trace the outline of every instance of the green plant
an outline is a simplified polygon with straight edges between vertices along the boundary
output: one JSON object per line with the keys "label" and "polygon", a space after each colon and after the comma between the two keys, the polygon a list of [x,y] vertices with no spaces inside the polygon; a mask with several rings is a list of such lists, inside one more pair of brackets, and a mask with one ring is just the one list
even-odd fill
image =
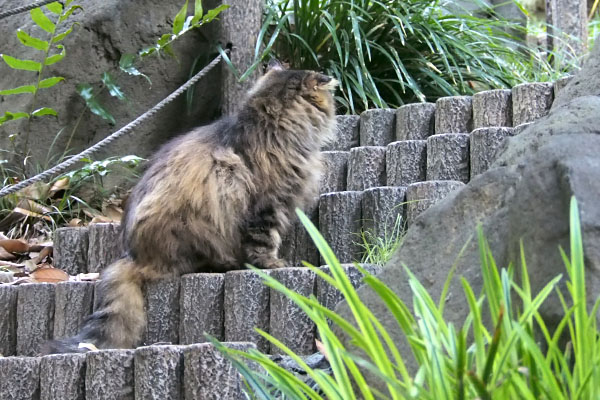
{"label": "green plant", "polygon": [[[65,58],[66,52],[64,45],[60,44],[66,37],[72,33],[75,23],[71,24],[68,28],[61,32],[62,25],[66,22],[75,10],[83,8],[78,5],[71,5],[74,0],[67,0],[64,4],[57,2],[46,4],[45,8],[50,14],[50,18],[41,7],[30,10],[30,16],[34,23],[47,34],[46,40],[32,36],[19,28],[16,33],[19,40],[23,45],[34,49],[40,52],[39,60],[24,60],[5,54],[0,54],[6,65],[13,69],[34,72],[33,81],[28,84],[9,89],[0,90],[0,95],[6,96],[13,95],[30,94],[32,99],[28,110],[6,111],[0,118],[0,124],[24,118],[30,119],[34,117],[57,116],[57,112],[53,108],[45,106],[37,108],[36,100],[38,91],[51,88],[66,79],[61,76],[44,77],[45,67],[59,62]],[[30,129],[28,124],[25,134],[25,154],[23,158],[28,157]]]}
{"label": "green plant", "polygon": [[403,235],[405,226],[401,215],[397,215],[393,225],[391,229],[385,228],[381,235],[376,233],[373,229],[365,230],[361,231],[360,235],[360,240],[357,244],[363,249],[363,256],[360,262],[384,266],[402,243]]}
{"label": "green plant", "polygon": [[[255,350],[246,352],[227,348],[213,340],[216,345],[244,376],[250,399],[372,399],[376,398],[409,399],[597,399],[600,391],[600,335],[595,322],[600,298],[591,311],[587,311],[587,296],[581,231],[577,203],[572,198],[570,212],[570,257],[561,251],[568,277],[566,297],[557,287],[562,276],[553,277],[537,294],[532,293],[524,253],[521,247],[520,284],[516,278],[516,269],[512,264],[506,269],[498,269],[480,228],[478,232],[483,283],[482,293],[478,296],[465,278],[461,280],[469,312],[462,326],[458,327],[444,319],[444,309],[454,268],[450,272],[437,304],[411,272],[406,268],[412,295],[413,310],[380,280],[364,271],[366,284],[377,293],[395,319],[417,364],[417,371],[413,373],[386,329],[360,299],[331,250],[307,217],[298,213],[331,269],[332,277],[307,264],[317,275],[342,292],[352,316],[351,321],[320,305],[315,298],[302,296],[288,289],[267,274],[260,272],[267,285],[283,293],[295,302],[315,323],[332,371],[331,375],[310,369],[301,359],[275,338],[259,330],[268,340],[294,359],[317,384],[318,389],[312,389],[291,373],[281,368],[267,356]],[[561,299],[564,316],[553,332],[539,312],[540,307],[554,291]],[[364,356],[360,357],[348,351],[329,327],[328,318],[341,329]],[[561,346],[561,339],[566,335],[570,338],[565,348]],[[484,310],[489,311],[491,323],[485,324]],[[383,393],[377,391],[372,379],[379,380],[378,388],[385,388]],[[261,368],[249,368],[247,362],[257,363]],[[371,373],[368,382],[364,371]]]}
{"label": "green plant", "polygon": [[408,102],[434,100],[442,96],[468,94],[488,88],[510,87],[530,77],[530,70],[535,68],[537,76],[552,72],[552,67],[536,49],[531,50],[510,32],[523,32],[523,26],[497,16],[494,11],[480,2],[476,3],[491,16],[483,19],[472,15],[454,15],[447,3],[436,0],[381,0],[377,1],[363,0],[269,0],[255,51],[255,64],[242,77],[247,76],[265,57],[274,56],[287,61],[295,68],[323,70],[340,81],[338,101],[346,111],[359,112],[367,108],[394,107]]}
{"label": "green plant", "polygon": [[[144,159],[131,155],[121,157],[111,157],[97,162],[90,159],[83,160],[84,165],[68,173],[62,175],[48,182],[39,182],[13,194],[3,197],[0,201],[0,216],[5,218],[0,223],[0,230],[4,230],[10,238],[18,238],[32,235],[41,229],[46,233],[51,233],[56,227],[67,224],[74,219],[88,221],[105,215],[107,206],[113,206],[106,203],[112,193],[105,186],[104,179],[111,174],[115,174],[122,178],[132,180],[137,177],[137,168]],[[1,168],[4,185],[17,182],[18,173],[9,169]],[[41,223],[37,228],[32,229],[32,226]]]}

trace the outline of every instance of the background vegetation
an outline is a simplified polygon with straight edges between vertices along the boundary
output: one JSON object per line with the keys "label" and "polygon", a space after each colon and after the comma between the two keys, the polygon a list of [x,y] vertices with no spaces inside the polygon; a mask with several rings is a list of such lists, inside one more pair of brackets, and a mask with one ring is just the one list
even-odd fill
{"label": "background vegetation", "polygon": [[[524,40],[529,30],[518,21],[510,21],[498,15],[495,11],[478,0],[474,1],[487,17],[479,17],[466,13],[456,13],[457,5],[447,8],[448,3],[437,0],[355,0],[267,0],[265,16],[255,54],[257,64],[266,57],[272,56],[288,62],[295,68],[322,70],[337,78],[341,83],[338,99],[341,110],[356,113],[369,108],[395,107],[409,102],[422,101],[433,101],[442,96],[469,94],[483,89],[509,87],[528,81],[544,81],[556,79],[578,65],[578,59],[570,54],[550,54],[541,49],[527,45]],[[551,60],[561,59],[560,64]]]}

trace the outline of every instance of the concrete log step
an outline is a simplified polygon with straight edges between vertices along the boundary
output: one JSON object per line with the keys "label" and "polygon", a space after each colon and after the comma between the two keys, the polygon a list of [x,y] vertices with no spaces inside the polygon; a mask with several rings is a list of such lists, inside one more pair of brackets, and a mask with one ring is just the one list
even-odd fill
{"label": "concrete log step", "polygon": [[325,144],[322,148],[323,151],[348,151],[353,147],[357,147],[359,144],[359,132],[360,116],[356,115],[338,115],[336,118],[336,129],[333,140]]}
{"label": "concrete log step", "polygon": [[471,178],[486,171],[496,159],[497,152],[501,148],[507,137],[512,136],[514,128],[506,127],[490,127],[475,129],[470,136],[470,176]]}
{"label": "concrete log step", "polygon": [[513,123],[512,91],[509,89],[498,89],[479,92],[473,95],[473,129],[485,127],[512,127]]}
{"label": "concrete log step", "polygon": [[41,400],[85,400],[86,354],[76,353],[74,354],[59,354],[41,357],[40,372],[40,396]]}
{"label": "concrete log step", "polygon": [[453,134],[438,134],[429,137],[427,141],[427,180],[451,180],[460,181],[465,183],[469,181],[469,134],[465,133],[455,133]]}
{"label": "concrete log step", "polygon": [[[289,266],[303,266],[302,261],[306,261],[313,265],[319,264],[319,255],[317,249],[305,228],[300,221],[298,217],[294,214],[291,225],[287,232],[282,239],[282,242],[279,249],[279,257],[289,263]],[[319,223],[319,198],[315,198],[312,204],[306,207],[303,211],[310,219],[313,224],[318,227]]]}
{"label": "concrete log step", "polygon": [[86,370],[85,381],[86,399],[105,400],[113,399],[134,400],[134,350],[102,350],[100,351],[93,351],[86,354]]}
{"label": "concrete log step", "polygon": [[473,124],[472,96],[451,96],[441,98],[436,101],[435,120],[435,134],[458,133],[471,132]]}
{"label": "concrete log step", "polygon": [[372,187],[384,186],[386,181],[386,163],[385,159],[386,153],[386,147],[382,146],[360,146],[362,147],[353,148],[350,153],[348,169],[347,186],[348,190],[352,191],[363,190]]}
{"label": "concrete log step", "polygon": [[348,162],[350,155],[350,151],[327,151],[322,152],[323,162],[323,175],[320,182],[319,189],[319,194],[333,192],[342,191],[346,190],[347,184],[348,166]]}
{"label": "concrete log step", "polygon": [[0,357],[0,393],[2,400],[36,400],[40,399],[40,367],[41,359],[38,357]]}
{"label": "concrete log step", "polygon": [[31,283],[18,286],[16,314],[17,322],[17,332],[16,355],[33,356],[38,355],[41,347],[44,342],[53,338],[55,299],[55,284],[45,283]]}
{"label": "concrete log step", "polygon": [[[180,282],[188,282],[178,277],[173,277],[147,284],[144,291],[145,297],[145,307],[147,318],[147,323],[143,337],[142,342],[146,344],[161,343],[179,343],[180,315],[180,297],[185,300],[186,296],[180,296]],[[187,316],[186,313],[182,313],[181,317]]]}
{"label": "concrete log step", "polygon": [[363,192],[359,191],[347,191],[324,194],[320,196],[319,207],[319,225],[320,231],[324,238],[340,261],[344,263],[352,262],[360,260],[361,249],[358,243],[360,239],[359,235],[362,225],[362,206],[361,204]]}
{"label": "concrete log step", "polygon": [[407,207],[407,224],[410,226],[418,216],[421,213],[431,206],[445,197],[451,192],[465,185],[463,182],[455,181],[427,181],[412,184],[407,187],[406,195]]}
{"label": "concrete log step", "polygon": [[57,339],[69,337],[78,333],[86,317],[92,313],[93,307],[95,282],[62,282],[55,285],[55,300],[54,323],[53,337]]}
{"label": "concrete log step", "polygon": [[396,109],[372,109],[363,111],[360,116],[360,126],[359,130],[360,140],[360,146],[385,146],[389,143],[395,140],[395,134],[396,130],[395,126],[396,116]]}
{"label": "concrete log step", "polygon": [[427,140],[404,140],[390,143],[386,148],[386,182],[387,186],[405,186],[412,183],[424,181],[426,178],[427,152]]}
{"label": "concrete log step", "polygon": [[381,187],[369,189],[364,191],[362,201],[362,210],[363,230],[371,232],[375,237],[390,238],[393,234],[402,229],[405,219],[405,208],[406,186],[398,187]]}
{"label": "concrete log step", "polygon": [[248,270],[226,272],[225,277],[225,294],[224,298],[225,320],[225,340],[229,342],[254,342],[259,351],[268,352],[270,346],[267,340],[255,331],[255,327],[265,331],[269,331],[270,319],[270,288],[263,284],[262,279],[256,272]]}
{"label": "concrete log step", "polygon": [[435,130],[435,103],[417,103],[400,106],[396,111],[396,132],[395,141],[414,140],[426,140],[428,136],[434,134]]}
{"label": "concrete log step", "polygon": [[549,82],[544,82],[540,83],[526,83],[518,85],[512,88],[513,116],[513,126],[517,126],[524,123],[532,122],[546,115],[551,107],[554,97],[553,84]]}
{"label": "concrete log step", "polygon": [[99,224],[92,224],[88,227],[89,233],[88,262],[87,272],[100,272],[113,262],[122,257],[123,255],[121,232],[119,224],[101,223]]}
{"label": "concrete log step", "polygon": [[[316,286],[316,295],[317,299],[322,305],[333,311],[338,303],[343,300],[343,296],[341,292],[323,279],[317,277]],[[362,284],[363,275],[354,264],[342,264],[342,266],[351,283],[354,288],[359,288]],[[362,267],[370,273],[374,275],[378,274],[382,270],[381,266],[370,264],[361,264]],[[326,265],[321,267],[321,270],[331,276],[330,267]]]}
{"label": "concrete log step", "polygon": [[215,274],[203,273],[201,274],[189,274],[181,277],[181,288],[179,300],[180,315],[174,312],[174,319],[179,317],[179,343],[184,344],[201,343],[206,341],[205,332],[220,340],[224,339],[224,306],[225,278],[224,274]]}
{"label": "concrete log step", "polygon": [[[315,352],[315,337],[316,329],[314,324],[306,314],[289,298],[275,289],[270,289],[270,319],[269,332],[295,353],[302,355],[307,355]],[[284,268],[271,271],[271,276],[287,287],[300,294],[307,297],[315,293],[315,273],[307,268]],[[282,350],[271,344],[270,354],[285,354]]]}
{"label": "concrete log step", "polygon": [[0,355],[6,357],[16,355],[17,335],[17,298],[18,286],[0,285],[0,314]]}
{"label": "concrete log step", "polygon": [[54,235],[53,252],[54,262],[54,266],[66,272],[71,275],[75,275],[79,273],[86,273],[88,269],[88,258],[89,236],[89,231],[87,227],[76,228],[74,227],[58,228]]}

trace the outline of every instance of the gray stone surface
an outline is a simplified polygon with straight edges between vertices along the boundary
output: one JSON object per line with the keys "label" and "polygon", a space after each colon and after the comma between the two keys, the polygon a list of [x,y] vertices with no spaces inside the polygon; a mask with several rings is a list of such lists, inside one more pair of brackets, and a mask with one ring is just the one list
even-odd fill
{"label": "gray stone surface", "polygon": [[495,159],[498,151],[502,146],[507,137],[511,136],[514,128],[502,127],[477,128],[470,134],[470,176],[472,177],[484,172],[488,169]]}
{"label": "gray stone surface", "polygon": [[[320,304],[331,310],[334,310],[336,305],[343,299],[342,293],[336,288],[318,276],[316,282],[316,297]],[[363,284],[363,275],[354,264],[341,264],[353,287],[357,289]],[[361,264],[362,267],[370,273],[375,275],[381,272],[382,268],[383,267],[371,264]],[[321,270],[331,276],[330,267],[328,266],[321,266]]]}
{"label": "gray stone surface", "polygon": [[361,209],[362,192],[356,191],[347,191],[321,195],[319,203],[319,228],[321,233],[340,261],[344,263],[360,260],[361,247],[358,244],[360,240],[361,220],[362,216]]}
{"label": "gray stone surface", "polygon": [[0,357],[0,393],[2,400],[38,400],[40,393],[40,366],[41,358],[37,357]]}
{"label": "gray stone surface", "polygon": [[256,272],[247,270],[231,271],[225,274],[225,341],[230,342],[250,342],[255,343],[257,348],[263,352],[268,352],[269,342],[254,330],[255,327],[265,331],[269,331],[270,312],[269,308],[270,300],[270,290]]}
{"label": "gray stone surface", "polygon": [[[198,55],[202,55],[200,63],[210,60],[217,38],[211,31],[219,22],[208,24],[206,29],[187,34],[175,43],[174,48],[177,58],[151,56],[137,66],[152,79],[152,86],[143,78],[121,74],[118,67],[120,56],[127,53],[134,54],[146,47],[153,45],[162,34],[171,33],[172,20],[184,2],[142,0],[135,2],[82,0],[76,3],[85,9],[75,12],[67,25],[62,23],[58,31],[66,30],[72,21],[81,23],[65,40],[66,58],[60,62],[46,67],[42,78],[65,76],[65,81],[52,88],[38,91],[35,107],[51,106],[59,113],[59,118],[46,117],[12,122],[0,127],[0,149],[12,148],[8,135],[17,132],[25,132],[27,123],[31,123],[32,159],[44,160],[55,138],[54,155],[62,154],[78,118],[84,109],[84,101],[76,94],[76,84],[87,81],[95,86],[100,83],[104,71],[111,72],[128,99],[128,103],[117,101],[105,90],[97,98],[116,118],[114,126],[92,113],[85,112],[70,144],[71,155],[79,152],[135,118],[168,95],[188,79],[191,67]],[[95,155],[99,159],[130,154],[146,157],[152,153],[158,145],[187,127],[211,120],[220,105],[221,84],[220,71],[217,67],[197,85],[190,114],[186,112],[186,96],[182,96],[161,111],[161,115],[150,123],[138,127],[133,135],[123,137]],[[3,39],[2,52],[23,59],[37,59],[40,54],[39,50],[23,46],[15,34],[17,27],[47,41],[49,34],[36,27],[27,13],[18,16],[4,19],[0,27],[0,35]],[[0,88],[6,89],[32,83],[35,73],[12,69],[3,63],[0,67]],[[2,110],[18,111],[30,109],[32,97],[28,95],[3,96]],[[256,36],[250,33],[248,20],[244,20],[244,29],[236,32],[253,43],[247,48],[238,40],[233,42],[253,55]],[[7,10],[25,4],[16,0],[3,1],[3,9]],[[23,145],[25,135],[18,135],[17,146]],[[259,10],[257,21],[259,25],[261,14]],[[56,135],[64,127],[63,135]],[[230,15],[235,10],[227,10]]]}
{"label": "gray stone surface", "polygon": [[[244,385],[241,376],[237,371],[221,354],[212,344],[207,343],[187,346],[183,349],[184,359],[184,399],[191,399],[214,400],[231,399],[244,399],[243,390]],[[245,351],[255,346],[251,343],[223,343],[228,347]]]}
{"label": "gray stone surface", "polygon": [[[270,329],[269,333],[297,354],[301,355],[312,354],[315,349],[315,325],[307,315],[293,301],[277,290],[271,288],[270,293]],[[315,273],[308,268],[298,267],[296,268],[287,268],[272,270],[271,276],[288,288],[299,294],[307,297],[315,293]],[[283,354],[283,351],[271,343],[270,354]]]}
{"label": "gray stone surface", "polygon": [[152,399],[179,400],[183,398],[183,358],[182,347],[178,346],[149,346],[136,348],[134,355],[135,399],[140,400]]}
{"label": "gray stone surface", "polygon": [[0,285],[0,304],[2,305],[0,308],[0,355],[6,357],[11,356],[16,354],[17,334],[17,319],[16,315],[17,311],[17,286]]}
{"label": "gray stone surface", "polygon": [[73,353],[75,354],[57,354],[45,356],[41,358],[40,373],[40,400],[85,400],[85,384],[86,354]]}
{"label": "gray stone surface", "polygon": [[479,92],[473,95],[473,128],[490,127],[513,127],[512,114],[512,91],[509,89],[497,89]]}
{"label": "gray stone surface", "polygon": [[436,101],[435,122],[435,134],[458,133],[471,132],[473,124],[472,96],[451,96],[441,98]]}
{"label": "gray stone surface", "polygon": [[385,170],[386,166],[385,162],[386,147],[380,146],[363,146],[351,149],[348,165],[347,190],[363,190],[367,188],[385,185],[386,178],[386,174]]}
{"label": "gray stone surface", "polygon": [[149,283],[145,287],[145,307],[147,318],[147,322],[142,342],[145,344],[162,343],[170,343],[175,344],[179,343],[180,299],[180,277],[173,277]]}
{"label": "gray stone surface", "polygon": [[362,210],[363,230],[371,232],[374,237],[381,238],[392,238],[400,234],[405,220],[405,213],[404,213],[406,194],[406,187],[381,187],[369,189],[363,192],[362,205]]}
{"label": "gray stone surface", "polygon": [[323,151],[348,151],[353,147],[357,147],[359,144],[359,132],[360,116],[356,115],[338,115],[336,118],[336,132],[332,141],[325,144],[322,148]]}
{"label": "gray stone surface", "polygon": [[[296,215],[293,215],[292,224],[285,236],[283,238],[279,250],[279,257],[283,258],[291,266],[302,266],[302,260],[315,265],[319,263],[319,253],[310,236]],[[319,209],[319,200],[317,197],[312,204],[306,207],[303,211],[311,220],[314,225],[318,227],[319,219],[318,215]]]}
{"label": "gray stone surface", "polygon": [[427,180],[453,180],[465,182],[469,182],[469,134],[440,134],[429,137],[427,143]]}
{"label": "gray stone surface", "polygon": [[124,400],[130,400],[134,399],[134,350],[102,350],[86,353],[86,372],[85,381],[86,399],[103,400],[115,399]]}
{"label": "gray stone surface", "polygon": [[426,140],[428,136],[434,134],[435,122],[435,103],[415,103],[401,106],[396,111],[396,134],[395,141],[414,140]]}
{"label": "gray stone surface", "polygon": [[557,79],[554,83],[554,87],[553,89],[555,98],[559,97],[560,94],[563,89],[565,89],[568,84],[574,79],[574,75],[570,75]]}
{"label": "gray stone surface", "polygon": [[72,336],[78,333],[86,317],[92,313],[95,282],[61,282],[55,285],[55,300],[54,323],[53,335],[54,339],[64,338]]}
{"label": "gray stone surface", "polygon": [[384,146],[393,141],[395,137],[395,129],[396,109],[372,109],[363,111],[360,116],[360,126],[359,130],[360,140],[360,146]]}
{"label": "gray stone surface", "polygon": [[516,126],[528,122],[532,122],[546,115],[552,105],[553,99],[553,84],[548,82],[540,83],[526,83],[518,85],[512,88],[513,112],[513,125]]}
{"label": "gray stone surface", "polygon": [[427,140],[407,140],[390,143],[386,148],[386,182],[388,186],[404,186],[413,183],[426,180],[427,150]]}
{"label": "gray stone surface", "polygon": [[100,272],[113,262],[120,258],[123,254],[121,232],[119,224],[98,223],[100,224],[90,224],[89,229],[88,268],[88,272]]}
{"label": "gray stone surface", "polygon": [[213,336],[219,340],[223,340],[224,336],[224,284],[225,278],[223,274],[215,274],[204,273],[184,275],[181,279],[181,283],[179,337],[179,343],[184,344],[206,342],[205,332]]}
{"label": "gray stone surface", "polygon": [[319,193],[326,193],[346,190],[348,170],[348,163],[350,152],[348,151],[326,151],[322,153],[324,167],[324,171],[319,186]]}
{"label": "gray stone surface", "polygon": [[[580,0],[545,0],[547,40],[548,50],[553,51],[557,54],[564,55],[569,54],[573,56],[584,54],[587,49],[588,37],[588,2]],[[561,61],[554,60],[555,64]]]}
{"label": "gray stone surface", "polygon": [[451,192],[465,185],[464,183],[457,181],[427,181],[412,184],[407,187],[406,195],[407,207],[407,224],[410,226],[422,212],[441,200]]}
{"label": "gray stone surface", "polygon": [[55,285],[47,283],[32,283],[18,286],[17,315],[17,355],[32,356],[38,355],[41,346],[46,340],[52,339],[53,334],[55,299]]}
{"label": "gray stone surface", "polygon": [[67,227],[57,229],[54,236],[53,249],[54,267],[62,270],[71,275],[87,272],[88,244],[88,227],[79,228]]}

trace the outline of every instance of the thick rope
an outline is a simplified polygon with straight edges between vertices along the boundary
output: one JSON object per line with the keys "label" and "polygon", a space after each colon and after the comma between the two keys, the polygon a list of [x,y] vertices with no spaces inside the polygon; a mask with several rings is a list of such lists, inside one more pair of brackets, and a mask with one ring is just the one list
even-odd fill
{"label": "thick rope", "polygon": [[155,114],[183,93],[214,68],[222,59],[221,53],[210,63],[180,87],[152,108],[128,124],[96,144],[73,157],[33,177],[11,186],[5,187],[0,191],[0,198],[24,188],[32,184],[49,178],[64,171],[73,165],[109,144],[120,137],[130,132]]}
{"label": "thick rope", "polygon": [[0,14],[0,20],[10,16],[19,14],[51,3],[58,1],[56,0],[44,0],[32,4],[16,8],[8,11],[2,12]]}

